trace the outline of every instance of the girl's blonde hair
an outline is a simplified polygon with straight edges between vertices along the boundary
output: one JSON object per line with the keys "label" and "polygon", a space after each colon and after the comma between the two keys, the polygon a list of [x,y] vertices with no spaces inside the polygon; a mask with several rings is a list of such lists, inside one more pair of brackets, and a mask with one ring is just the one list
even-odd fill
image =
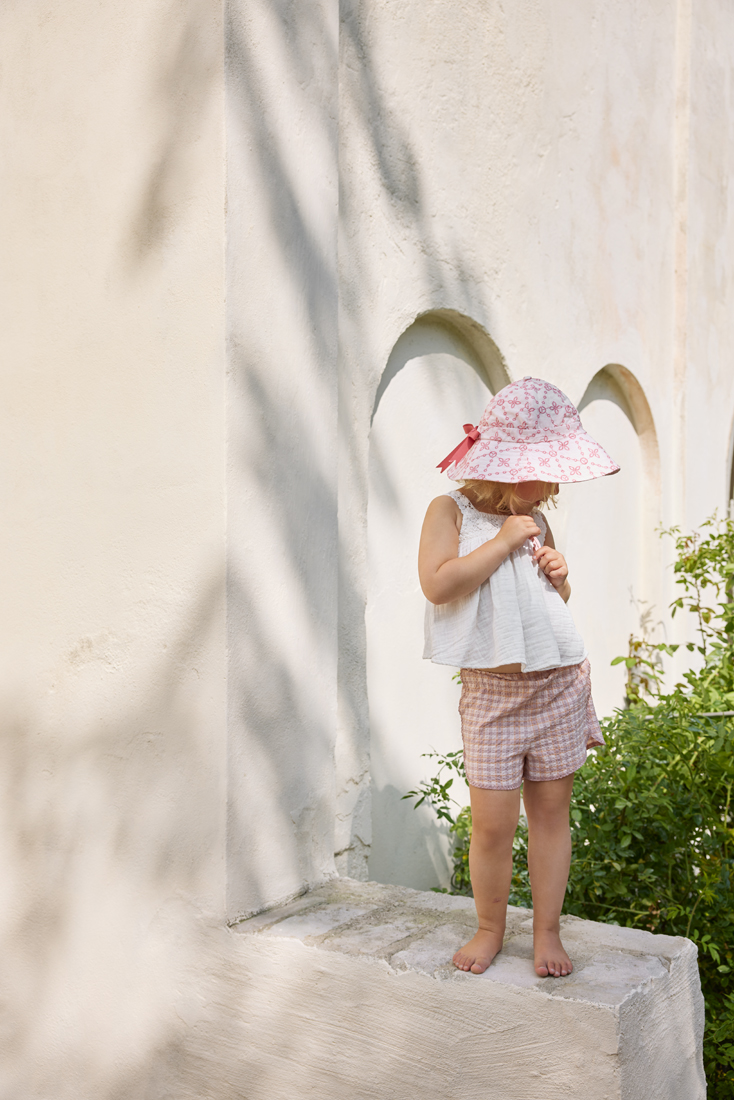
{"label": "girl's blonde hair", "polygon": [[[527,506],[527,502],[522,500],[517,493],[516,485],[483,480],[465,480],[461,487],[463,491],[468,490],[467,496],[473,503],[480,505],[482,509],[501,515],[511,515],[522,513]],[[539,482],[540,488],[538,496],[543,506],[549,503],[556,507],[557,484]]]}

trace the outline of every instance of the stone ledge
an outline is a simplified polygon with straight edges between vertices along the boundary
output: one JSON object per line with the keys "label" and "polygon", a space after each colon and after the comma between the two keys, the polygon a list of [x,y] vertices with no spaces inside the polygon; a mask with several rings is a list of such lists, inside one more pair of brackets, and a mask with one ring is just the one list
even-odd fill
{"label": "stone ledge", "polygon": [[[259,1078],[264,1086],[249,1099],[291,1100],[309,1080],[318,1100],[330,1097],[413,1098],[419,1090],[422,1100],[552,1100],[571,1097],[588,1100],[698,1100],[706,1095],[701,1056],[703,1012],[694,945],[690,941],[564,917],[562,938],[574,962],[574,973],[564,979],[538,978],[532,964],[531,911],[509,907],[504,949],[483,976],[460,973],[449,963],[454,950],[471,936],[476,926],[472,900],[339,878],[282,907],[234,925],[233,930],[265,995],[260,1009],[288,1039],[288,1054],[280,1046]],[[257,1064],[272,1046],[253,1021],[251,1053]]]}

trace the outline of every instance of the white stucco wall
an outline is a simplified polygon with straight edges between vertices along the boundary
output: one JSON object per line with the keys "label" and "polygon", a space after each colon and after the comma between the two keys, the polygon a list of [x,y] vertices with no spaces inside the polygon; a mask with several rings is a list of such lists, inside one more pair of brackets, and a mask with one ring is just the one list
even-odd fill
{"label": "white stucco wall", "polygon": [[7,1098],[141,1096],[167,1052],[181,1043],[181,1009],[191,990],[185,973],[198,919],[221,918],[224,903],[225,765],[224,447],[222,50],[220,10],[212,4],[74,3],[7,4],[0,15],[4,87],[2,129],[0,458],[2,502],[0,689],[0,882],[0,954],[4,957],[1,1092]]}
{"label": "white stucco wall", "polygon": [[286,898],[334,872],[334,752],[336,701],[338,557],[337,552],[337,74],[338,24],[335,0],[311,4],[296,19],[294,7],[262,2],[229,4],[227,29],[227,129],[228,581],[229,709],[228,914],[233,918]]}
{"label": "white stucco wall", "polygon": [[686,213],[686,305],[686,375],[685,398],[686,442],[682,482],[686,489],[685,515],[687,524],[696,524],[725,502],[730,485],[730,470],[722,464],[724,440],[729,441],[734,423],[734,338],[727,307],[734,280],[734,209],[732,205],[732,175],[734,164],[730,108],[734,95],[734,87],[728,44],[734,31],[734,14],[728,5],[707,2],[696,8],[691,27],[689,170]]}
{"label": "white stucco wall", "polygon": [[[692,10],[684,1],[511,4],[364,0],[303,5],[176,0],[26,5],[11,1],[0,16],[4,76],[1,227],[3,296],[0,461],[4,521],[0,679],[4,792],[0,858],[6,901],[0,919],[5,995],[15,1011],[3,1088],[9,1096],[148,1097],[178,1080],[177,1095],[225,1094],[246,1062],[239,1039],[210,1060],[192,1040],[205,1005],[219,1005],[215,1032],[224,1035],[234,996],[225,921],[279,902],[337,872],[368,876],[375,801],[424,775],[421,750],[451,743],[454,686],[421,662],[415,581],[408,579],[414,521],[438,487],[432,470],[482,403],[465,356],[476,357],[492,388],[528,372],[549,378],[579,402],[602,367],[627,369],[633,426],[616,401],[596,395],[582,415],[626,467],[618,482],[564,495],[558,515],[574,570],[574,610],[597,653],[600,710],[619,695],[622,674],[603,665],[630,631],[629,583],[659,609],[670,597],[670,580],[649,517],[690,526],[726,502],[734,410],[730,309],[731,12],[718,0]],[[401,506],[399,602],[379,604],[390,516],[370,487],[381,430],[392,439],[404,399],[422,402],[436,421],[436,439],[422,441],[430,468],[410,467],[421,489]],[[375,819],[374,873],[428,887],[441,876],[441,844],[404,802],[410,831],[394,842],[389,814]],[[452,332],[453,347],[424,348],[386,382],[390,356],[416,318],[428,312]],[[400,706],[441,717],[396,742],[395,668],[402,669]],[[442,386],[437,399],[425,381],[438,364]],[[419,434],[411,422],[392,463]],[[624,559],[600,592],[595,576]]]}

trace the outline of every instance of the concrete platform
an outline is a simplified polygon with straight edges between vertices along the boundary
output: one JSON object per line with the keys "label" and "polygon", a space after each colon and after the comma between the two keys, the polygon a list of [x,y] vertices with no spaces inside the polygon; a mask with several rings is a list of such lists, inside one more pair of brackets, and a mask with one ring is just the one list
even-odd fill
{"label": "concrete platform", "polygon": [[566,979],[538,978],[532,964],[531,911],[510,907],[505,948],[483,976],[458,973],[449,962],[453,953],[476,929],[472,900],[340,878],[277,910],[266,912],[233,927],[242,944],[238,953],[253,982],[245,1009],[250,1083],[247,1100],[295,1100],[303,1095],[326,1100],[518,1100],[701,1100],[706,1094],[701,1053],[704,1014],[694,945],[689,941],[564,917],[562,937],[576,968]]}

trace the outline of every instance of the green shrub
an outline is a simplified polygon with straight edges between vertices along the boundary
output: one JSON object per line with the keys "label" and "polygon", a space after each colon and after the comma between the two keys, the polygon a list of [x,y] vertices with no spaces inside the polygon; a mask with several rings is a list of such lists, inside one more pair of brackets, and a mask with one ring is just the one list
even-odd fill
{"label": "green shrub", "polygon": [[[627,707],[601,722],[607,747],[592,754],[575,779],[571,811],[574,850],[564,911],[586,918],[642,928],[658,933],[688,936],[698,945],[701,981],[706,1003],[705,1062],[711,1100],[734,1100],[734,916],[731,887],[734,876],[734,718],[734,688],[734,605],[731,600],[734,577],[734,522],[713,519],[697,535],[683,536],[673,528],[677,557],[674,568],[683,594],[673,603],[673,614],[684,608],[696,616],[699,640],[687,646],[698,653],[699,668],[689,670],[671,692],[662,691],[657,653],[672,653],[676,647],[631,640],[630,655],[622,660],[628,667]],[[405,797],[429,801],[455,834],[453,891],[469,894],[468,853],[472,814],[451,802],[452,773],[463,774],[461,753],[430,754],[440,764],[436,776]],[[527,829],[521,826],[516,837],[511,904],[532,905],[527,869]]]}

